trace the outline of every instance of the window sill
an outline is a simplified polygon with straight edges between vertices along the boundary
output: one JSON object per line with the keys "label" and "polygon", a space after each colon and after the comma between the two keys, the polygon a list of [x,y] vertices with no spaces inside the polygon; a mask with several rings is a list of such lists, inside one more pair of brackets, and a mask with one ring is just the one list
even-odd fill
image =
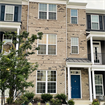
{"label": "window sill", "polygon": [[41,54],[37,54],[37,56],[55,56],[56,57],[58,55],[47,55]]}
{"label": "window sill", "polygon": [[42,20],[46,21],[44,20],[49,21],[57,21],[57,18],[56,20],[54,19],[39,19],[37,20],[41,20],[44,21]]}

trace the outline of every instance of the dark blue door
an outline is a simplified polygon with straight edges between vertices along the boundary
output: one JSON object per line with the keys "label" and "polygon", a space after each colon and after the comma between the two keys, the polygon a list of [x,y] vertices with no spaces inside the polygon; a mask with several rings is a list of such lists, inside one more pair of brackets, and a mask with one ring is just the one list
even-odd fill
{"label": "dark blue door", "polygon": [[81,94],[80,89],[80,75],[71,75],[71,98],[81,98],[81,95],[80,92]]}

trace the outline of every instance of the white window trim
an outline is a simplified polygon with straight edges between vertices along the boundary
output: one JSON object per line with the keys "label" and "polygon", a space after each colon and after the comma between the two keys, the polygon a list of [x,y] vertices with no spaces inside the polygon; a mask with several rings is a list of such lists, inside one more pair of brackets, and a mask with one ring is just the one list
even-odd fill
{"label": "white window trim", "polygon": [[[72,38],[78,38],[78,47],[77,45],[78,49],[78,53],[72,53],[72,46],[73,46],[71,42],[71,55],[72,54],[79,54],[79,38],[77,37],[71,37],[71,41],[72,41]],[[76,46],[76,45],[75,44],[75,46]]]}
{"label": "white window trim", "polygon": [[[43,11],[39,10],[39,4],[47,4],[47,10],[46,13],[47,11],[47,20],[57,20],[57,6],[56,4],[53,5],[56,5],[56,11],[49,11],[49,4],[45,3],[38,3],[38,19],[40,19],[39,16],[39,12],[41,11],[42,12],[46,12],[44,11]],[[49,12],[51,12],[56,13],[56,19],[49,19]],[[46,19],[42,19],[42,20],[46,20]]]}
{"label": "white window trim", "polygon": [[[100,29],[99,22],[99,15],[94,15],[96,16],[98,16],[98,22],[92,22],[92,17],[93,15],[91,15],[91,29],[95,30],[99,30]],[[93,23],[98,23],[98,29],[93,29],[92,24]]]}
{"label": "white window trim", "polygon": [[[55,70],[37,70],[36,73],[36,89],[35,90],[36,92],[34,93],[39,94],[43,94],[41,93],[37,93],[37,87],[37,82],[44,82],[46,86],[45,87],[45,92],[46,94],[48,89],[47,88],[47,84],[48,82],[52,82],[56,83],[56,93],[49,93],[52,94],[57,94],[57,71]],[[55,82],[53,81],[47,81],[47,71],[56,71],[56,81]],[[37,71],[46,71],[46,81],[37,81]]]}
{"label": "white window trim", "polygon": [[[39,42],[40,39],[37,40],[37,48],[38,46],[39,45],[46,45],[46,54],[38,54],[38,50],[37,52],[37,55],[57,55],[57,35],[55,34],[52,35],[56,35],[56,44],[48,44],[48,35],[51,35],[49,34],[45,34],[46,36],[46,44],[39,44]],[[48,45],[56,45],[56,54],[48,54]]]}
{"label": "white window trim", "polygon": [[[102,92],[103,94],[101,96],[105,96],[104,95],[104,91],[103,80],[103,75],[101,74],[94,74],[97,75],[102,75],[102,84],[95,84],[95,88],[97,86],[102,86]],[[100,96],[101,95],[100,94],[96,94],[96,96]]]}
{"label": "white window trim", "polygon": [[[2,38],[3,42],[5,43],[4,41],[4,34],[3,34],[3,38]],[[7,55],[8,53],[7,52],[4,52],[4,55]],[[1,52],[3,52],[3,46],[4,44],[2,45],[2,51]],[[11,42],[12,43],[12,39],[9,39]],[[10,53],[10,52],[9,53]]]}
{"label": "white window trim", "polygon": [[[77,25],[78,23],[78,10],[76,9],[71,9],[70,12],[70,23],[73,24],[75,23],[72,23],[71,18],[73,17],[77,17]],[[77,10],[77,16],[71,16],[71,10]]]}
{"label": "white window trim", "polygon": [[[5,5],[5,15],[4,20],[7,21],[14,21],[14,5],[13,8],[13,20],[6,20],[6,14],[10,14],[11,13],[6,13],[6,9],[8,5],[7,5]],[[11,5],[9,5],[9,6],[13,6]]]}

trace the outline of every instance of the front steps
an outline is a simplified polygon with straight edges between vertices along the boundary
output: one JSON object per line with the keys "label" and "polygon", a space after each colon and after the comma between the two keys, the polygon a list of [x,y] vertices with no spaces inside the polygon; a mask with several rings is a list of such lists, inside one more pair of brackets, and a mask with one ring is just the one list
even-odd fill
{"label": "front steps", "polygon": [[75,101],[75,105],[93,105],[91,104],[93,103],[88,100],[73,100]]}

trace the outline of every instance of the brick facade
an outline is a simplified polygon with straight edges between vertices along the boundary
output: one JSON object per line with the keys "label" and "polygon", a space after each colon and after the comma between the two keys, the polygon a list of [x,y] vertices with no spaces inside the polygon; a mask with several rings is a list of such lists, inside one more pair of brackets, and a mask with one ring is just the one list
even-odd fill
{"label": "brick facade", "polygon": [[[29,57],[29,61],[34,62],[32,63],[38,62],[39,65],[38,70],[56,70],[57,72],[57,93],[61,93],[61,89],[62,89],[62,93],[65,93],[65,68],[66,62],[65,63],[66,54],[66,5],[60,4],[57,5],[57,20],[48,20],[38,19],[38,3],[30,2],[29,11],[29,31],[30,35],[33,34],[37,34],[39,32],[47,33],[50,34],[50,33],[52,34],[56,34],[57,36],[57,55],[38,55],[36,50],[35,53],[35,54]],[[35,84],[36,82],[36,71],[30,76],[29,81],[32,80],[33,80]],[[33,46],[33,50],[35,45],[36,47],[37,45],[37,41],[36,41]],[[29,90],[35,91],[35,87]]]}
{"label": "brick facade", "polygon": [[[70,21],[70,8],[67,9],[67,18],[66,15],[66,5],[64,4],[57,4],[57,20],[38,19],[38,3],[32,2],[30,2],[29,7],[29,11],[28,30],[30,34],[30,35],[35,34],[39,33],[37,32],[42,32],[48,34],[56,34],[57,36],[57,55],[38,55],[36,50],[35,53],[35,54],[28,57],[27,59],[31,62],[33,63],[38,62],[39,66],[38,65],[38,70],[56,70],[57,72],[57,93],[65,93],[65,84],[67,89],[68,87],[68,80],[66,80],[66,85],[65,82],[65,78],[66,60],[66,38],[67,40],[67,57],[74,58],[87,58],[87,49],[86,32],[85,33],[86,27],[86,11],[83,9],[78,9],[78,24],[71,24]],[[89,91],[88,74],[88,70],[82,68],[78,70],[82,70],[81,71],[82,95],[82,99],[85,100],[89,100]],[[79,39],[79,54],[71,54],[71,37],[78,37]],[[22,31],[23,31],[27,29],[27,13],[28,7],[26,6],[22,6]],[[28,82],[29,81],[33,81],[33,82],[35,85],[33,88],[29,88],[27,89],[35,93],[37,97],[41,95],[36,93],[36,71],[29,76]],[[32,51],[33,50],[37,47],[37,41],[34,42]],[[67,32],[67,38],[66,35],[66,30]],[[67,23],[67,27],[66,28],[66,23]],[[66,93],[68,94],[68,90]],[[78,68],[76,69],[77,71],[78,69]],[[66,21],[67,19],[67,22]]]}

